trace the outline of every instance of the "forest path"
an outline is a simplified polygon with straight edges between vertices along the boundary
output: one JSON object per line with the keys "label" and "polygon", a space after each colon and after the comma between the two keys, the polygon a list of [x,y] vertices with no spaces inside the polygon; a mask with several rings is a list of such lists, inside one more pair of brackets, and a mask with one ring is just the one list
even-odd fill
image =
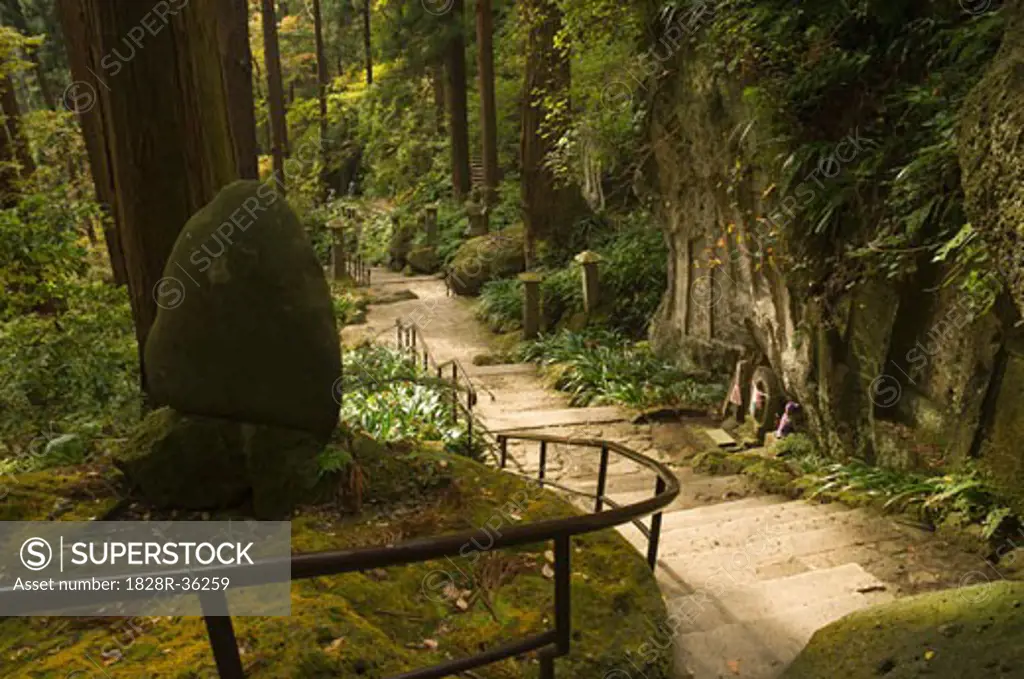
{"label": "forest path", "polygon": [[[692,420],[632,425],[632,413],[616,407],[569,408],[565,395],[546,387],[535,366],[528,364],[473,366],[473,356],[492,352],[492,335],[473,317],[472,300],[447,295],[442,280],[427,276],[407,277],[378,268],[371,273],[375,292],[386,294],[408,289],[418,298],[371,306],[365,325],[346,327],[342,335],[348,343],[362,337],[392,340],[396,321],[417,322],[436,360],[460,359],[481,393],[477,413],[491,432],[524,430],[568,436],[612,439],[669,465],[681,481],[681,493],[664,514],[657,578],[670,611],[678,678],[702,679],[773,679],[779,676],[817,629],[855,610],[921,591],[955,587],[970,577],[975,584],[989,570],[983,560],[942,543],[930,533],[862,509],[809,503],[761,493],[737,476],[712,477],[692,472],[687,459],[708,447],[707,422]],[[567,486],[595,491],[598,459],[577,449],[548,446],[547,477]],[[654,475],[629,462],[615,461],[609,466],[608,495],[625,504],[652,496]],[[536,473],[539,455],[536,446],[510,445],[510,456],[526,471]],[[644,554],[647,542],[633,525],[617,529]],[[666,644],[662,634],[652,629],[651,644]],[[641,679],[636,675],[615,674],[615,679]]]}

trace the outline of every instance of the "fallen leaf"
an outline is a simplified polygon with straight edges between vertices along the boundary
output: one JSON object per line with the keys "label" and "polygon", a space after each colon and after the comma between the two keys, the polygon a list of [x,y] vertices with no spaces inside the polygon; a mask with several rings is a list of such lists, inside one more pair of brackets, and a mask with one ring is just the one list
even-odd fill
{"label": "fallen leaf", "polygon": [[542,569],[542,576],[548,579],[552,579],[555,575],[553,568],[549,564],[545,564]]}
{"label": "fallen leaf", "polygon": [[931,650],[927,650],[924,655],[925,660],[930,660],[934,658],[936,654],[935,651]]}
{"label": "fallen leaf", "polygon": [[345,637],[339,637],[331,642],[324,650],[329,653],[335,652],[343,646],[345,642]]}
{"label": "fallen leaf", "polygon": [[737,660],[730,660],[726,662],[728,668],[733,674],[738,675],[740,674],[740,662]]}

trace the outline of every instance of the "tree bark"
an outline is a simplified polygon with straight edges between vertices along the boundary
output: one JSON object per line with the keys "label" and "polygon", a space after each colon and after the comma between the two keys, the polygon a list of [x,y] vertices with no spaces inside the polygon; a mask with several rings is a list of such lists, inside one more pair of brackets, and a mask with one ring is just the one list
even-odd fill
{"label": "tree bark", "polygon": [[370,11],[370,0],[364,0],[363,7],[363,31],[365,60],[366,78],[367,85],[372,85],[373,81],[372,35],[371,34]]}
{"label": "tree bark", "polygon": [[584,212],[582,199],[575,187],[561,185],[545,162],[558,137],[558,122],[549,120],[549,112],[544,102],[547,97],[567,92],[570,80],[568,56],[555,46],[554,39],[561,25],[561,12],[552,0],[527,0],[520,5],[521,15],[528,29],[526,56],[526,75],[523,95],[520,148],[522,173],[521,184],[524,213],[526,262],[528,267],[535,263],[536,245],[539,241],[562,242],[575,219]]}
{"label": "tree bark", "polygon": [[262,0],[262,15],[265,61],[265,69],[267,73],[268,91],[268,100],[271,134],[271,150],[274,172],[283,193],[286,181],[284,163],[287,147],[287,126],[284,105],[284,97],[274,0]]}
{"label": "tree bark", "polygon": [[449,13],[451,34],[446,50],[446,69],[447,77],[446,90],[449,118],[449,129],[451,144],[453,194],[456,200],[464,200],[469,194],[471,187],[467,109],[467,90],[465,60],[465,48],[463,34],[463,0],[453,0],[453,6]]}
{"label": "tree bark", "polygon": [[257,140],[253,91],[252,87],[253,77],[252,57],[249,40],[249,16],[247,0],[218,0],[215,4],[218,13],[217,22],[220,52],[232,140],[239,176],[244,179],[258,179]]}
{"label": "tree bark", "polygon": [[327,109],[328,67],[324,48],[322,15],[321,11],[320,0],[312,0],[312,9],[314,17],[315,46],[316,50],[319,109],[320,152],[321,158],[321,182],[326,192],[327,158],[327,140],[328,132]]}
{"label": "tree bark", "polygon": [[9,209],[17,204],[21,191],[20,182],[34,172],[35,168],[27,142],[21,133],[20,110],[13,81],[8,75],[0,78],[0,106],[4,118],[3,128],[0,132],[0,205]]}
{"label": "tree bark", "polygon": [[[164,30],[146,36],[145,49],[134,50],[131,58],[101,61],[107,64],[95,88],[100,98],[127,273],[140,353],[142,388],[146,389],[144,346],[157,312],[157,295],[168,282],[184,294],[194,282],[189,271],[169,272],[164,280],[164,268],[179,232],[191,216],[213,198],[219,189],[237,177],[216,32],[216,11],[211,3],[189,3],[167,18]],[[154,23],[150,5],[132,0],[65,0],[78,3],[98,29],[93,54],[109,56],[126,49],[124,37],[139,26]]]}
{"label": "tree bark", "polygon": [[126,285],[128,281],[120,233],[119,218],[113,181],[109,147],[104,130],[104,102],[91,82],[93,78],[92,74],[101,70],[94,47],[100,44],[94,17],[86,14],[81,2],[63,0],[57,3],[72,79],[75,84],[67,90],[63,104],[77,115],[84,139],[97,201],[105,213],[103,231],[115,285]]}
{"label": "tree bark", "polygon": [[493,34],[493,24],[491,0],[476,0],[476,11],[477,54],[482,148],[483,180],[483,197],[485,204],[489,206],[495,204],[498,179],[497,133],[495,85],[492,38]]}
{"label": "tree bark", "polygon": [[446,100],[445,87],[444,83],[445,77],[445,72],[443,62],[439,62],[431,66],[431,76],[435,115],[436,130],[439,135],[445,133]]}
{"label": "tree bark", "polygon": [[[55,101],[47,80],[36,48],[31,48],[28,55],[28,59],[32,63],[40,93],[46,107],[50,110],[55,110]],[[32,35],[19,0],[5,0],[12,26],[25,37]]]}

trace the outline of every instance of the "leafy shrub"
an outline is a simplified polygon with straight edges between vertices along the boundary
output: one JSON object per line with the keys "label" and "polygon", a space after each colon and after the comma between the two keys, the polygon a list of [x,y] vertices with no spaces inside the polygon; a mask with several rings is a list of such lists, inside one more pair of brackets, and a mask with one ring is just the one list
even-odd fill
{"label": "leafy shrub", "polygon": [[[463,423],[452,418],[451,391],[446,384],[428,375],[420,368],[409,361],[407,355],[391,348],[374,345],[365,345],[344,353],[341,401],[341,419],[349,426],[383,442],[414,441],[440,441],[453,451],[466,453],[466,431]],[[469,451],[472,456],[480,451]]]}
{"label": "leafy shrub", "polygon": [[480,297],[476,310],[477,317],[487,323],[491,330],[497,332],[506,332],[515,330],[521,327],[523,308],[523,283],[517,279],[502,279],[485,283],[481,289]]}
{"label": "leafy shrub", "polygon": [[640,408],[656,406],[682,406],[703,408],[718,404],[724,396],[725,386],[709,380],[705,375],[691,373],[657,357],[645,343],[632,344],[621,334],[606,330],[592,330],[585,333],[564,332],[543,336],[536,341],[525,344],[519,354],[520,360],[535,361],[550,368],[555,378],[555,387],[570,394],[572,405],[617,404]]}

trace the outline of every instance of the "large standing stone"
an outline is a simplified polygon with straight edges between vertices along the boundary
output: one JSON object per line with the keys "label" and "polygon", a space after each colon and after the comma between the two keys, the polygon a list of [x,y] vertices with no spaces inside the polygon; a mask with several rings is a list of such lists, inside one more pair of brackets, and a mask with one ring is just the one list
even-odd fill
{"label": "large standing stone", "polygon": [[336,426],[339,407],[332,396],[332,384],[340,372],[340,346],[328,287],[312,247],[295,214],[271,185],[242,180],[225,187],[211,202],[192,217],[179,235],[164,272],[165,278],[175,278],[182,294],[160,309],[144,350],[149,393],[156,403],[169,405],[182,412],[303,430],[326,439]]}

